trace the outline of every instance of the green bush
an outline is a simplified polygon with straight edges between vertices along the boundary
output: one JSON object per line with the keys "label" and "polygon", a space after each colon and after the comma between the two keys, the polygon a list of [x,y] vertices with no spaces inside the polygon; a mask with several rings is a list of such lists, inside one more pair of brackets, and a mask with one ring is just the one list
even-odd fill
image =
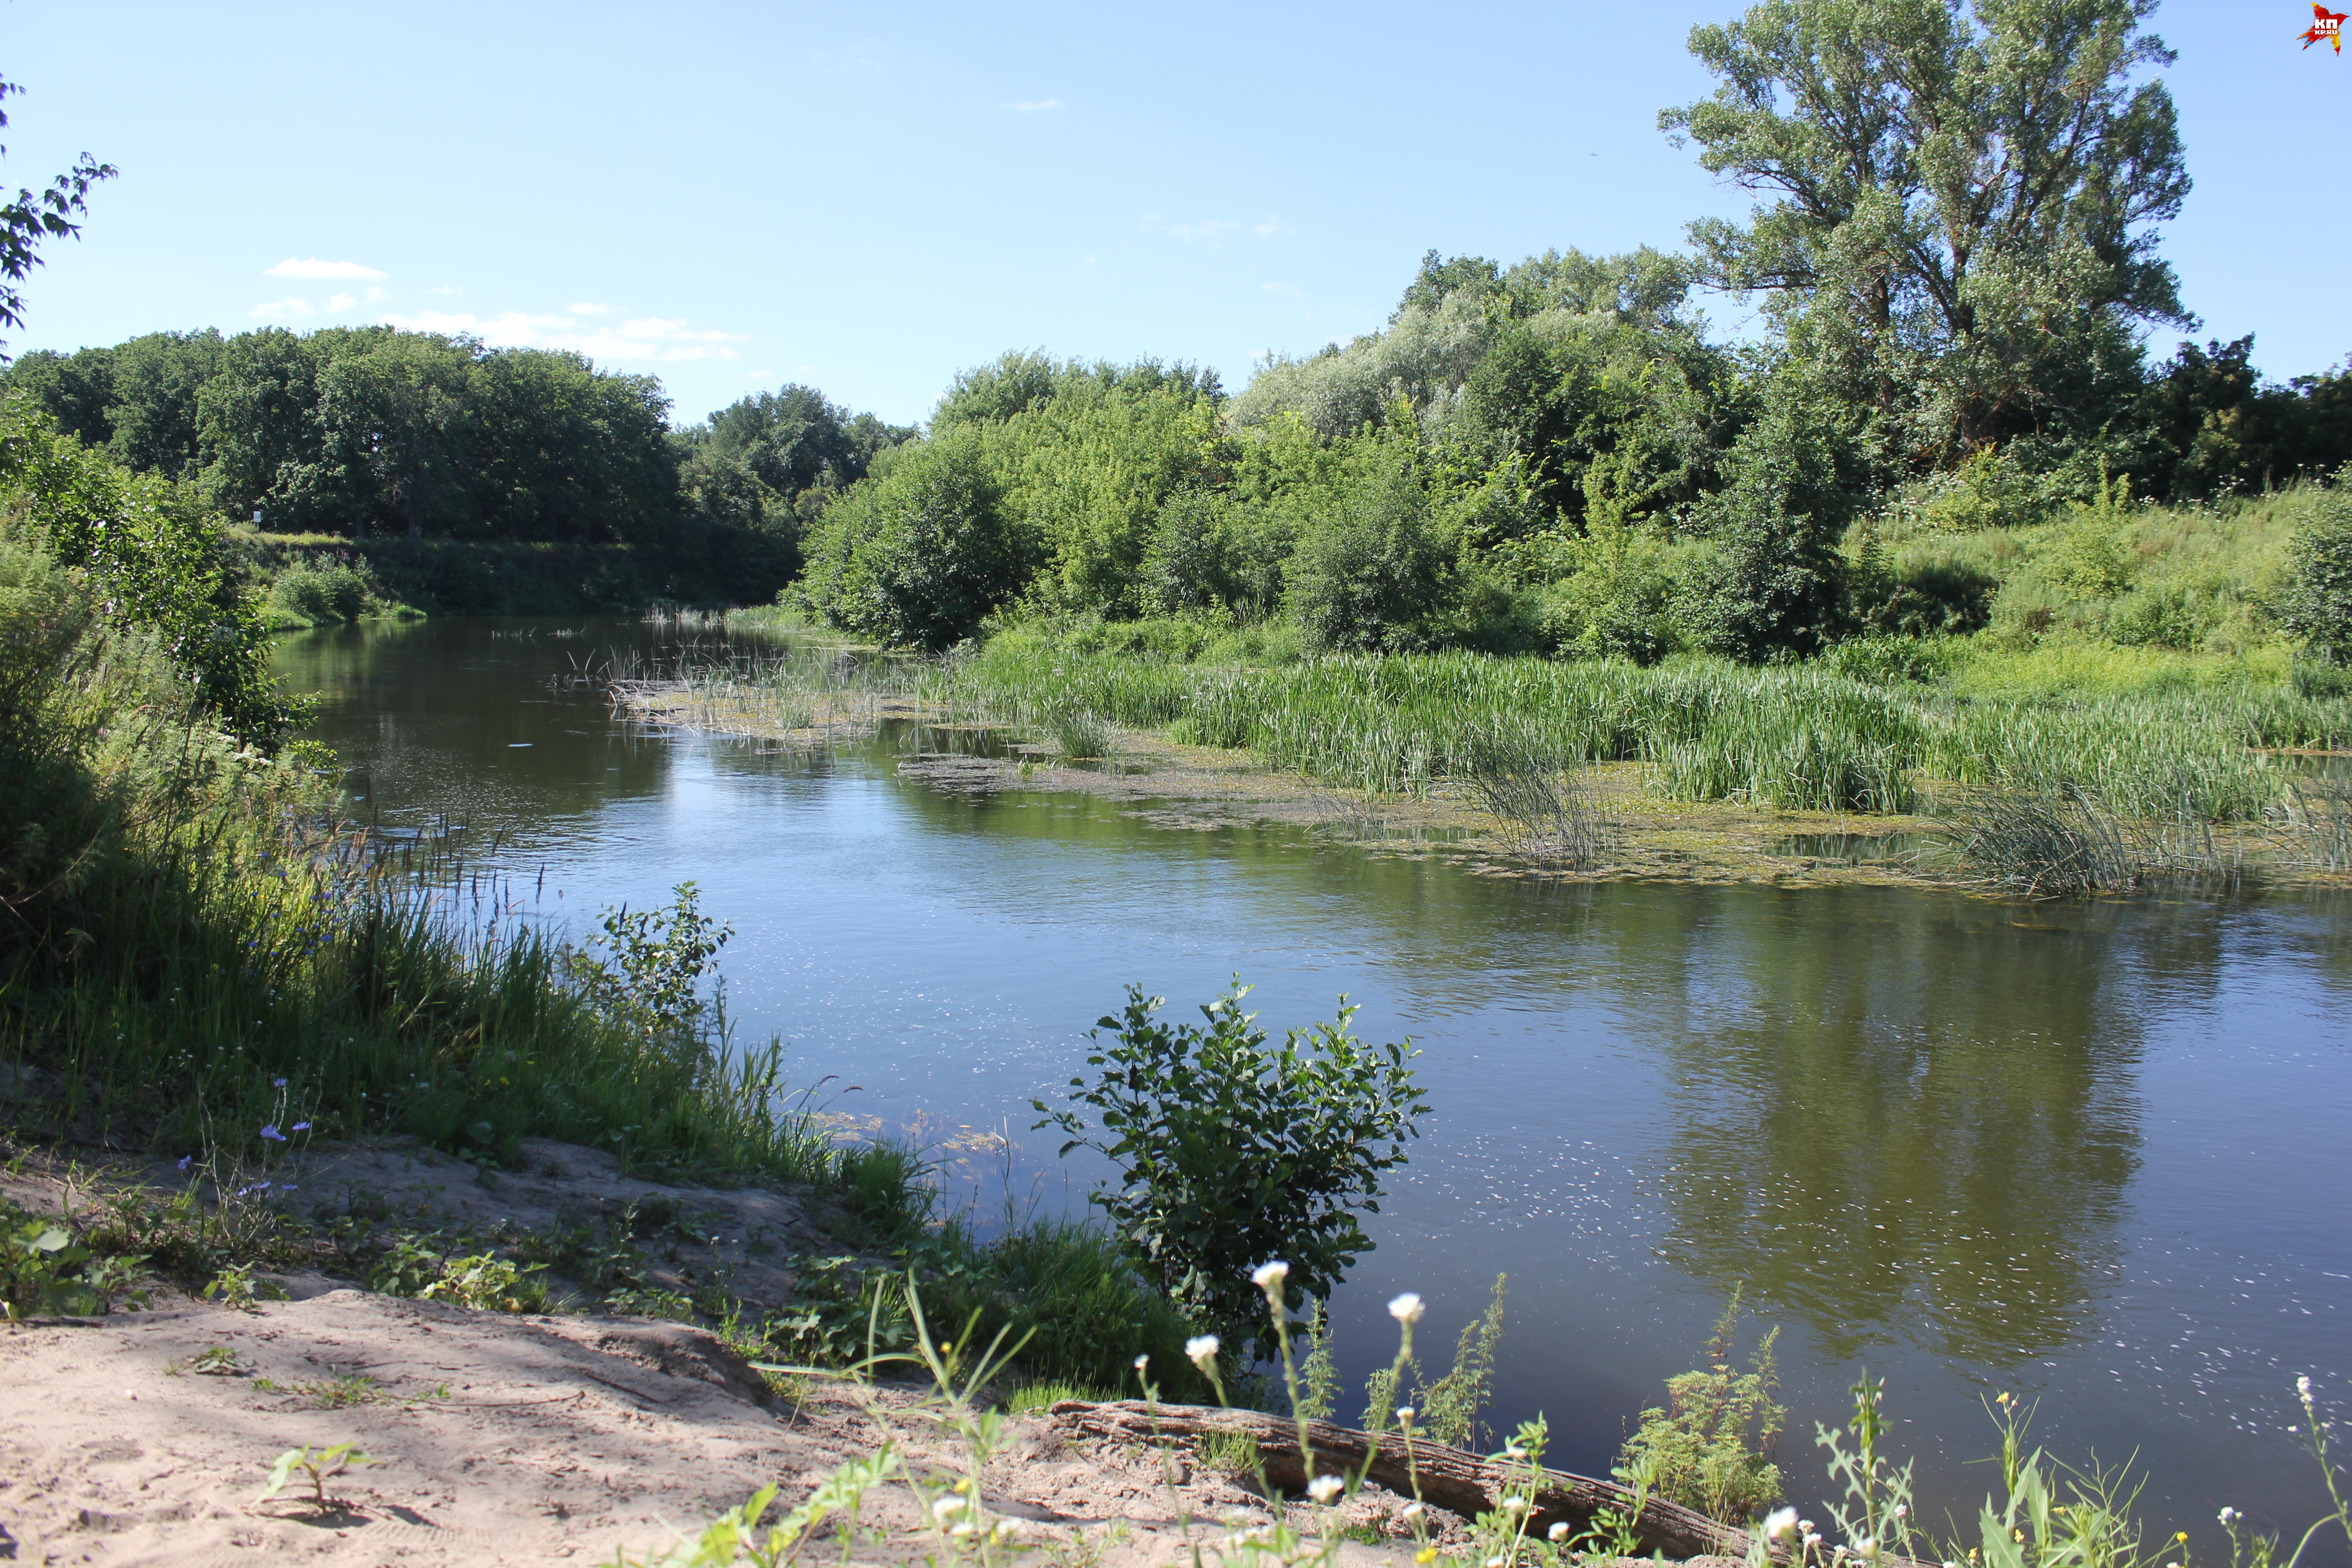
{"label": "green bush", "polygon": [[134,475],[62,433],[22,395],[0,398],[0,518],[59,564],[80,572],[107,602],[117,626],[148,633],[238,739],[273,744],[300,721],[303,706],[282,697],[268,671],[269,635],[254,596],[244,585],[222,521],[186,486],[174,486],[151,474]]}
{"label": "green bush", "polygon": [[2317,503],[2295,538],[2292,550],[2289,583],[2278,609],[2279,624],[2321,662],[2352,664],[2352,467],[2347,467]]}
{"label": "green bush", "polygon": [[1559,652],[1581,657],[1622,658],[1642,666],[1653,665],[1676,648],[1679,637],[1673,609],[1677,581],[1675,557],[1654,539],[1621,531],[1596,534],[1582,552],[1581,564],[1549,594],[1546,610],[1553,644]]}
{"label": "green bush", "polygon": [[1930,560],[1898,568],[1876,586],[1877,593],[1857,593],[1856,619],[1867,632],[1914,637],[1968,634],[1981,629],[1990,623],[1991,602],[2000,586],[1999,579],[1971,564],[1946,560]]}
{"label": "green bush", "polygon": [[1655,1493],[1718,1521],[1750,1521],[1782,1496],[1782,1479],[1772,1458],[1787,1413],[1775,1400],[1779,1387],[1775,1357],[1778,1328],[1764,1334],[1748,1372],[1735,1371],[1731,1353],[1742,1298],[1736,1289],[1706,1348],[1705,1367],[1667,1379],[1667,1405],[1644,1409],[1637,1428],[1622,1447],[1618,1474],[1645,1478]]}
{"label": "green bush", "polygon": [[970,637],[987,615],[1012,595],[1021,582],[1023,563],[1002,508],[1000,489],[985,469],[975,439],[948,435],[899,451],[877,482],[855,488],[828,508],[806,548],[810,564],[797,590],[800,604],[831,625],[875,638],[887,646],[940,649]]}
{"label": "green bush", "polygon": [[1160,506],[1142,563],[1142,595],[1150,609],[1172,616],[1229,607],[1245,596],[1245,589],[1236,568],[1234,545],[1227,533],[1224,505],[1212,492],[1192,488],[1173,494]]}
{"label": "green bush", "polygon": [[1408,456],[1384,451],[1334,506],[1315,517],[1299,539],[1286,570],[1288,608],[1311,647],[1351,651],[1410,649],[1432,642],[1432,621],[1446,608],[1452,586],[1453,552],[1433,520],[1428,495]]}
{"label": "green bush", "polygon": [[1266,1354],[1276,1346],[1251,1270],[1272,1258],[1288,1262],[1290,1287],[1305,1300],[1324,1301],[1369,1242],[1353,1211],[1377,1212],[1381,1173],[1403,1163],[1424,1092],[1412,1085],[1409,1043],[1371,1047],[1348,1033],[1354,1009],[1342,1005],[1337,1020],[1290,1033],[1278,1049],[1239,1005],[1248,987],[1237,986],[1201,1008],[1208,1027],[1157,1021],[1163,1001],[1130,985],[1123,1016],[1098,1021],[1114,1040],[1086,1059],[1097,1077],[1070,1080],[1070,1101],[1097,1113],[1092,1126],[1080,1110],[1033,1106],[1070,1137],[1062,1152],[1084,1146],[1103,1152],[1119,1171],[1119,1182],[1091,1195],[1151,1278],[1182,1311],[1228,1335],[1253,1333]]}
{"label": "green bush", "polygon": [[1698,504],[1695,520],[1717,550],[1712,570],[1687,579],[1677,608],[1690,640],[1702,648],[1748,663],[1816,653],[1844,630],[1847,592],[1845,563],[1837,547],[1858,500],[1839,470],[1840,441],[1829,423],[1806,407],[1792,402],[1771,409],[1742,434],[1728,460],[1729,482]]}

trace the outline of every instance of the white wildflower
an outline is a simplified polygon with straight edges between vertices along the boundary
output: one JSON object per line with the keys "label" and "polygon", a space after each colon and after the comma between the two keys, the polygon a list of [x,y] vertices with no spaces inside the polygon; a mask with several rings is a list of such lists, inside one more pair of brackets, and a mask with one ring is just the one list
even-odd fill
{"label": "white wildflower", "polygon": [[1253,1273],[1252,1279],[1258,1289],[1271,1295],[1278,1291],[1286,1279],[1289,1268],[1286,1262],[1280,1260],[1272,1260],[1259,1266]]}
{"label": "white wildflower", "polygon": [[1406,1506],[1402,1511],[1401,1518],[1407,1520],[1412,1520],[1421,1517],[1425,1511],[1424,1505],[1417,1500]]}
{"label": "white wildflower", "polygon": [[1799,1525],[1798,1511],[1794,1507],[1785,1507],[1769,1514],[1764,1522],[1763,1532],[1769,1539],[1780,1539],[1795,1531]]}
{"label": "white wildflower", "polygon": [[1338,1475],[1325,1474],[1315,1477],[1307,1485],[1307,1490],[1313,1500],[1319,1505],[1327,1505],[1343,1489],[1345,1483]]}
{"label": "white wildflower", "polygon": [[2296,1386],[2299,1398],[2307,1405],[2312,1401],[2314,1394],[2313,1382],[2308,1375],[2298,1375]]}
{"label": "white wildflower", "polygon": [[2240,1511],[2226,1506],[2219,1510],[2218,1520],[2225,1528],[2231,1526],[2242,1516]]}
{"label": "white wildflower", "polygon": [[1566,1520],[1553,1522],[1548,1532],[1548,1539],[1554,1543],[1565,1542],[1570,1532],[1570,1527]]}
{"label": "white wildflower", "polygon": [[1147,1370],[1150,1356],[1147,1353],[1137,1355],[1132,1365],[1139,1374],[1144,1373]]}
{"label": "white wildflower", "polygon": [[1221,1342],[1215,1334],[1196,1336],[1188,1340],[1185,1348],[1186,1356],[1204,1371],[1214,1362],[1221,1350]]}
{"label": "white wildflower", "polygon": [[1500,1554],[1486,1559],[1483,1568],[1507,1568],[1507,1559]]}
{"label": "white wildflower", "polygon": [[1504,1452],[1507,1459],[1514,1462],[1525,1460],[1528,1457],[1528,1451],[1522,1447],[1514,1444],[1507,1447]]}
{"label": "white wildflower", "polygon": [[1893,1517],[1898,1521],[1905,1520],[1907,1516],[1908,1510],[1907,1504],[1899,1504],[1893,1510]]}
{"label": "white wildflower", "polygon": [[931,1506],[931,1512],[937,1521],[943,1522],[964,1508],[961,1499],[950,1496],[939,1499]]}
{"label": "white wildflower", "polygon": [[1417,1413],[1412,1406],[1408,1405],[1398,1408],[1394,1414],[1401,1426],[1409,1425]]}
{"label": "white wildflower", "polygon": [[1506,1511],[1514,1514],[1524,1511],[1529,1507],[1528,1500],[1520,1496],[1508,1496],[1502,1500],[1499,1506]]}
{"label": "white wildflower", "polygon": [[1396,1297],[1388,1303],[1388,1310],[1391,1316],[1402,1323],[1408,1324],[1418,1322],[1424,1314],[1425,1308],[1423,1300],[1417,1293],[1406,1292]]}

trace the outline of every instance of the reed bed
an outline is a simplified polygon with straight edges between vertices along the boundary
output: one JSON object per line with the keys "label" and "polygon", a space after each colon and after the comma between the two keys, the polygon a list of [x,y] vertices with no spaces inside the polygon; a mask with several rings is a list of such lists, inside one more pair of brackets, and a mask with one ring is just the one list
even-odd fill
{"label": "reed bed", "polygon": [[1267,669],[1217,668],[1124,657],[1035,652],[1005,658],[984,653],[951,674],[958,698],[1004,715],[1092,711],[1117,724],[1173,727],[1182,741],[1254,751],[1268,763],[1373,794],[1426,794],[1437,779],[1472,774],[1476,747],[1501,742],[1570,763],[1639,761],[1648,765],[1651,787],[1669,800],[1742,802],[1789,809],[1910,813],[1951,786],[2048,795],[2079,791],[2129,816],[2257,821],[2285,799],[2290,772],[2261,748],[2340,746],[2352,740],[2352,700],[2280,689],[2189,690],[2071,698],[1969,700],[1923,686],[1868,684],[1814,667],[1757,669],[1708,662],[1658,667],[1506,659],[1467,653],[1334,658]]}

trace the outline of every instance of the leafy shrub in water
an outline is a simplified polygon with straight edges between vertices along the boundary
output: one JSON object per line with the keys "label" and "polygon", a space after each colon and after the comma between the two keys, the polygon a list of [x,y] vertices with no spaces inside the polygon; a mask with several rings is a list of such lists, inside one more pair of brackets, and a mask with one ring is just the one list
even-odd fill
{"label": "leafy shrub in water", "polygon": [[1787,1414],[1777,1402],[1776,1329],[1766,1332],[1748,1373],[1735,1371],[1731,1352],[1740,1310],[1740,1291],[1735,1290],[1706,1346],[1705,1367],[1667,1379],[1667,1405],[1647,1409],[1621,1453],[1620,1475],[1643,1475],[1657,1494],[1725,1521],[1751,1520],[1782,1496],[1782,1480],[1772,1456]]}
{"label": "leafy shrub in water", "polygon": [[283,611],[311,625],[357,621],[383,602],[383,595],[363,560],[355,563],[338,552],[332,556],[306,558],[282,570],[270,584],[269,595]]}
{"label": "leafy shrub in water", "polygon": [[609,1015],[636,1020],[647,1033],[698,1032],[716,1005],[700,994],[700,982],[733,933],[732,925],[718,922],[700,913],[697,883],[688,879],[673,889],[674,903],[667,910],[630,911],[625,905],[604,912],[598,935],[588,938],[587,950],[572,954],[572,973],[593,1001]]}
{"label": "leafy shrub in water", "polygon": [[1272,1258],[1288,1261],[1291,1287],[1308,1300],[1324,1300],[1369,1243],[1353,1211],[1377,1212],[1382,1173],[1403,1163],[1425,1092],[1412,1085],[1409,1043],[1370,1047],[1348,1032],[1354,1009],[1343,1005],[1336,1020],[1290,1033],[1278,1048],[1239,1006],[1248,988],[1238,985],[1201,1008],[1206,1027],[1157,1019],[1164,1001],[1130,985],[1123,1015],[1098,1021],[1113,1039],[1086,1059],[1097,1076],[1070,1079],[1071,1110],[1034,1107],[1071,1138],[1062,1148],[1093,1147],[1112,1161],[1120,1179],[1091,1195],[1156,1284],[1186,1313],[1228,1335],[1253,1331],[1265,1352],[1276,1345],[1250,1271]]}

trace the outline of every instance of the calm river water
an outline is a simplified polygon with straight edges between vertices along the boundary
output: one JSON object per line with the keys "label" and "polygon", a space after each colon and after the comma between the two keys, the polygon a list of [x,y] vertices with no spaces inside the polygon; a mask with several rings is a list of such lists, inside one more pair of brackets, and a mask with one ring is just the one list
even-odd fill
{"label": "calm river water", "polygon": [[961,1128],[1011,1132],[1013,1187],[1046,1206],[1080,1205],[1096,1169],[1058,1167],[1028,1108],[1081,1065],[1085,1031],[1135,980],[1187,1011],[1238,973],[1275,1028],[1328,1016],[1340,992],[1360,1005],[1359,1033],[1415,1040],[1433,1115],[1333,1314],[1353,1383],[1393,1349],[1385,1300],[1417,1289],[1444,1342],[1509,1272],[1498,1415],[1549,1415],[1558,1464],[1602,1473],[1632,1416],[1698,1359],[1710,1321],[1742,1281],[1762,1323],[1780,1323],[1791,1429],[1780,1455],[1799,1498],[1824,1496],[1812,1423],[1837,1420],[1857,1370],[1885,1375],[1896,1441],[1918,1458],[1927,1518],[1974,1513],[1996,1437],[1979,1402],[2003,1389],[2042,1403],[2035,1434],[2059,1455],[2144,1466],[2150,1522],[2191,1530],[2210,1563],[2224,1502],[2300,1532],[2322,1498],[2291,1435],[2295,1374],[2352,1395],[2352,901],[2334,895],[2095,904],[1996,902],[1922,891],[1616,885],[1561,890],[1472,876],[1438,860],[1333,847],[1295,829],[1168,831],[1083,795],[950,795],[897,776],[891,742],[814,758],[741,741],[649,736],[612,721],[599,697],[550,686],[590,650],[656,642],[635,623],[452,621],[305,633],[281,644],[280,671],[322,699],[319,735],[363,773],[362,810],[407,826],[446,814],[543,908],[572,921],[697,879],[708,910],[738,928],[723,963],[740,1033],[783,1036],[804,1080],[835,1074],[835,1107],[955,1142]]}

